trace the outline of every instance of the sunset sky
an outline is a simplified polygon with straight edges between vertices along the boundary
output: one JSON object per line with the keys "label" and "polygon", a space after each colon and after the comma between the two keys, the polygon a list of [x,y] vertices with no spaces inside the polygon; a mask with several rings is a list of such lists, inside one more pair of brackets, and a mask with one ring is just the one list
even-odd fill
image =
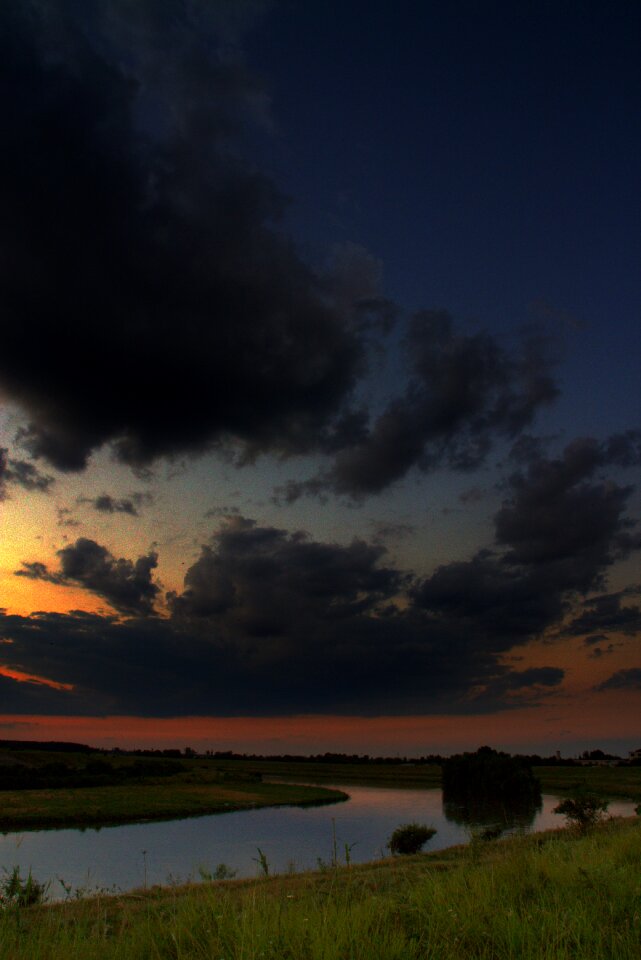
{"label": "sunset sky", "polygon": [[409,755],[491,746],[569,755],[596,747],[622,753],[641,745],[641,497],[638,484],[641,461],[641,125],[641,9],[637,3],[449,2],[370,0],[9,0],[0,6],[0,96],[3,121],[0,160],[0,738],[81,740],[95,744],[302,753],[330,750]]}

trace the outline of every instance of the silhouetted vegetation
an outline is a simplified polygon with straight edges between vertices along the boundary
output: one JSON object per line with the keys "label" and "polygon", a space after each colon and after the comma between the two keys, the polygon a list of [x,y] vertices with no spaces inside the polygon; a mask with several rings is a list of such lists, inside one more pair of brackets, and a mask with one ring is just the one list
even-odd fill
{"label": "silhouetted vegetation", "polygon": [[401,854],[410,855],[418,853],[422,848],[437,832],[435,828],[414,822],[399,826],[393,833],[387,844],[388,848],[392,854]]}
{"label": "silhouetted vegetation", "polygon": [[17,763],[7,766],[0,767],[0,790],[45,789],[90,787],[116,785],[153,778],[161,778],[175,776],[185,771],[186,767],[181,762],[174,760],[149,760],[115,765],[104,759],[98,758],[89,760],[82,766],[69,764],[58,760],[35,766],[24,763]]}
{"label": "silhouetted vegetation", "polygon": [[445,761],[442,768],[443,802],[445,816],[450,820],[483,831],[481,835],[493,838],[510,829],[531,826],[542,802],[540,783],[525,760],[496,751],[488,747],[481,747],[478,751],[454,756]]}
{"label": "silhouetted vegetation", "polygon": [[485,746],[473,753],[466,753],[449,758],[442,764],[442,783],[445,800],[463,803],[481,804],[485,802],[540,802],[541,796],[540,783],[533,773],[530,765],[521,759]]}
{"label": "silhouetted vegetation", "polygon": [[607,800],[597,794],[586,791],[579,791],[572,797],[566,798],[555,807],[553,812],[564,816],[568,825],[576,828],[583,833],[593,827],[602,819],[609,806]]}

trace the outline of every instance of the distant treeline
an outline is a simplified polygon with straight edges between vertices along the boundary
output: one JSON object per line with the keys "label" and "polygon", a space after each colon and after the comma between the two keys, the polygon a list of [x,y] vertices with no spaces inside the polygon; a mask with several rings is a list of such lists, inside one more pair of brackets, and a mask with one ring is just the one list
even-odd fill
{"label": "distant treeline", "polygon": [[139,761],[129,764],[113,765],[104,759],[95,759],[87,762],[84,767],[70,766],[62,762],[49,762],[36,767],[18,763],[0,768],[0,790],[48,789],[105,786],[152,778],[173,776],[184,771],[186,766],[174,760],[153,760]]}
{"label": "distant treeline", "polygon": [[[234,760],[250,762],[313,763],[361,765],[372,764],[401,765],[442,765],[450,758],[439,754],[429,754],[418,757],[398,756],[375,756],[367,754],[352,754],[333,752],[312,755],[290,754],[266,755],[254,753],[238,753],[231,751],[207,751],[202,754],[187,746],[182,750],[177,748],[155,749],[135,749],[129,750],[118,748],[109,749],[93,747],[85,744],[59,741],[0,740],[0,750],[25,751],[46,751],[60,753],[87,753],[156,758],[179,759]],[[641,757],[623,759],[596,749],[583,753],[580,759],[534,754],[514,754],[516,758],[531,766],[555,766],[570,767],[592,762],[597,763],[605,762],[625,766],[641,764]]]}
{"label": "distant treeline", "polygon": [[[430,754],[418,757],[396,756],[372,756],[368,754],[359,755],[328,752],[314,755],[282,754],[278,755],[244,754],[227,751],[207,752],[206,759],[219,760],[233,760],[258,762],[307,763],[345,764],[356,765],[377,764],[414,766],[421,765],[442,765],[450,758],[437,754]],[[580,766],[580,761],[571,758],[543,757],[533,754],[531,755],[517,755],[525,764],[543,766]],[[155,751],[135,751],[147,755],[153,755]]]}

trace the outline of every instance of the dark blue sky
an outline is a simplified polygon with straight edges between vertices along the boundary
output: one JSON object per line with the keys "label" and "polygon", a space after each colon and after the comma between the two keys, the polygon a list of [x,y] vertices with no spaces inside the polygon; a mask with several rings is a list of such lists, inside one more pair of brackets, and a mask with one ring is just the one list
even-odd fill
{"label": "dark blue sky", "polygon": [[447,306],[463,324],[507,331],[536,321],[563,340],[561,382],[569,393],[568,408],[561,399],[559,422],[574,408],[578,430],[609,430],[627,405],[632,426],[639,414],[640,294],[641,153],[640,94],[641,7],[634,3],[443,3],[331,2],[276,5],[248,40],[248,61],[262,73],[273,100],[274,132],[268,143],[268,162],[280,186],[292,199],[287,222],[318,257],[341,239],[360,243],[383,262],[385,292],[409,308]]}

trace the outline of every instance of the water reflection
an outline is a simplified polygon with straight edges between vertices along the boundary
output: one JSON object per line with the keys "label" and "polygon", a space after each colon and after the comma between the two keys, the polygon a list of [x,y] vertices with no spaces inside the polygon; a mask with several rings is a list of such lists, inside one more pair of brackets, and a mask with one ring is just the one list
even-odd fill
{"label": "water reflection", "polygon": [[496,838],[506,833],[520,829],[531,829],[543,806],[542,798],[537,799],[529,798],[508,801],[486,799],[480,802],[451,800],[443,797],[443,810],[445,818],[450,822],[466,827],[472,835],[478,835],[485,839]]}

